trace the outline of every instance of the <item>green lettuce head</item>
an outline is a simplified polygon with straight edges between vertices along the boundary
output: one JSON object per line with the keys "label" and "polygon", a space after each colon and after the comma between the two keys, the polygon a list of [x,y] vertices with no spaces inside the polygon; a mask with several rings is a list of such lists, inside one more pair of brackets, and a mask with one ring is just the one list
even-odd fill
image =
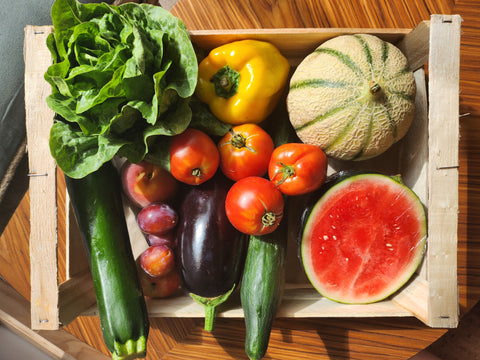
{"label": "green lettuce head", "polygon": [[189,126],[192,115],[189,102],[196,86],[198,66],[194,49],[184,23],[160,7],[147,4],[128,3],[118,6],[104,4],[82,4],[74,0],[56,0],[52,7],[52,18],[54,31],[46,41],[54,62],[45,73],[45,78],[52,86],[52,94],[47,97],[47,104],[56,113],[49,140],[50,150],[58,165],[71,178],[80,178],[96,170],[116,155],[125,157],[132,162],[140,162],[149,151],[149,146],[161,135],[171,136],[182,132]]}

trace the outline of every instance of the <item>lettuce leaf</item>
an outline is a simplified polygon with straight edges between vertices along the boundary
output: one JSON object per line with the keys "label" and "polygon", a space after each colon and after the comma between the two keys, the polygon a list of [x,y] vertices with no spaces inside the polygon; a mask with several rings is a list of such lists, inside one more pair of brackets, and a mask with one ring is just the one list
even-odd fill
{"label": "lettuce leaf", "polygon": [[52,85],[52,93],[47,98],[47,104],[55,113],[55,122],[51,129],[49,142],[50,150],[58,165],[71,178],[81,178],[97,169],[116,155],[123,156],[134,162],[142,161],[157,137],[178,135],[189,126],[192,116],[189,101],[196,86],[198,66],[196,55],[184,23],[161,7],[145,4],[127,3],[117,6],[100,3],[82,4],[75,0],[55,0],[51,13],[54,30],[47,40],[47,45],[54,61],[45,74],[45,79]]}

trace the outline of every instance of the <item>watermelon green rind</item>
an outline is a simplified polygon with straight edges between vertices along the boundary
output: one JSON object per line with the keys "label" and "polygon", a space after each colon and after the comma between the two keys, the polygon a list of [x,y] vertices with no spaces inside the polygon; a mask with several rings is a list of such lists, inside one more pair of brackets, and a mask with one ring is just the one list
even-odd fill
{"label": "watermelon green rind", "polygon": [[[337,302],[353,304],[360,304],[376,302],[385,299],[400,289],[411,277],[421,262],[425,250],[427,233],[427,222],[424,207],[420,200],[414,192],[395,178],[375,173],[358,173],[351,176],[339,176],[335,182],[324,193],[309,213],[301,239],[301,259],[307,276],[312,284],[322,296]],[[386,190],[376,202],[381,202],[383,197],[387,200],[391,190],[401,196],[398,201],[406,201],[410,210],[409,215],[412,219],[404,218],[408,224],[412,224],[416,228],[412,242],[409,247],[404,249],[400,242],[396,243],[393,237],[389,236],[386,249],[381,246],[370,247],[376,243],[373,239],[368,245],[368,251],[360,252],[361,246],[357,245],[357,253],[350,254],[345,257],[347,262],[340,264],[338,257],[325,255],[331,262],[334,258],[338,263],[320,266],[314,263],[315,259],[311,254],[315,245],[312,245],[312,235],[315,231],[319,218],[332,201],[337,199],[355,184],[360,184],[364,181],[379,185]],[[326,272],[330,271],[330,281],[336,277],[339,282],[347,282],[350,276],[360,283],[363,275],[367,277],[363,284],[366,288],[384,282],[385,286],[380,290],[373,290],[369,295],[354,293],[358,290],[353,283],[353,279],[348,287],[351,291],[333,291],[320,280],[321,275],[327,279],[329,275],[314,272],[321,269]],[[367,220],[363,230],[358,230],[358,219],[351,219],[351,223],[344,223],[341,228],[356,227],[360,234],[371,231],[372,228],[377,228],[381,225],[374,226]],[[382,263],[371,266],[366,259],[373,253],[382,251],[387,253],[386,257]],[[396,265],[404,267],[397,275],[389,273],[389,269]],[[403,252],[403,256],[395,256],[387,257],[391,248],[396,252]],[[329,249],[328,241],[316,240],[320,244]],[[342,249],[348,253],[349,246],[345,249],[342,245],[331,249]],[[352,264],[360,264],[356,268],[348,262],[350,256]],[[392,278],[382,278],[382,273]],[[342,274],[347,268],[350,274]],[[402,265],[403,258],[409,259]],[[358,214],[357,218],[362,218],[362,214]],[[392,206],[392,212],[397,211]],[[330,265],[332,270],[327,270]],[[399,236],[403,233],[399,231]],[[358,244],[363,244],[359,240]]]}

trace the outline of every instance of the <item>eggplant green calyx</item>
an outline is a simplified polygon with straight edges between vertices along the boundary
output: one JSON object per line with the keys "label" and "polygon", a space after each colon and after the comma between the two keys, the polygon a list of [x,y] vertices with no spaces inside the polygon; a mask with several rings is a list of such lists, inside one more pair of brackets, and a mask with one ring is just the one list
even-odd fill
{"label": "eggplant green calyx", "polygon": [[216,314],[216,308],[227,300],[235,288],[235,283],[230,290],[224,294],[217,297],[211,298],[207,298],[191,293],[190,294],[194,301],[201,305],[205,307],[205,320],[204,329],[209,332],[213,331]]}

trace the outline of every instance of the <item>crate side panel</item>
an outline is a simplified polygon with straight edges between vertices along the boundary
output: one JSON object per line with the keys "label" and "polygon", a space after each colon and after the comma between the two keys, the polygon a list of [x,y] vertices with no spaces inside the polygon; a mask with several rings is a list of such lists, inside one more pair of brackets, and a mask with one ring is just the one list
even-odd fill
{"label": "crate side panel", "polygon": [[77,275],[81,274],[89,269],[88,260],[81,237],[80,232],[70,200],[67,191],[66,196],[66,205],[65,203],[66,211],[66,251],[67,255],[66,257],[67,261],[66,265],[67,275],[67,279],[73,278]]}
{"label": "crate side panel", "polygon": [[58,279],[57,244],[56,172],[56,164],[49,152],[48,141],[50,126],[53,122],[53,113],[48,107],[45,100],[49,93],[50,89],[43,76],[51,61],[50,55],[45,43],[50,27],[42,27],[26,26],[25,31],[25,97],[27,140],[30,178],[29,187],[31,206],[31,212],[30,219],[31,223],[30,246],[31,276],[31,320],[33,329],[55,329],[59,328],[58,307]]}
{"label": "crate side panel", "polygon": [[430,21],[422,21],[409,33],[397,44],[398,48],[404,53],[408,60],[409,65],[412,70],[416,70],[424,66],[428,62],[429,48]]}
{"label": "crate side panel", "polygon": [[425,75],[425,71],[421,68],[414,72],[417,89],[415,103],[415,117],[406,135],[401,142],[402,151],[402,156],[400,164],[400,172],[402,179],[416,194],[424,205],[427,206],[428,196],[428,178],[427,174],[428,154],[428,100]]}
{"label": "crate side panel", "polygon": [[96,296],[94,290],[94,286],[91,275],[90,270],[88,269],[81,274],[76,274],[75,277],[70,278],[61,284],[59,288],[59,319],[62,325],[65,326],[71,322],[80,314],[90,307],[96,304]]}
{"label": "crate side panel", "polygon": [[439,16],[432,16],[430,36],[429,75],[429,160],[428,241],[428,256],[427,260],[429,288],[429,319],[428,324],[433,327],[457,327],[458,320],[457,250],[458,202],[458,180],[459,112],[459,74],[460,30],[461,20],[460,16]]}
{"label": "crate side panel", "polygon": [[346,34],[368,33],[379,37],[392,43],[396,43],[402,39],[406,34],[410,32],[410,29],[377,29],[355,28],[299,28],[295,29],[257,29],[221,30],[195,30],[190,32],[192,40],[196,45],[207,52],[216,47],[230,42],[247,39],[253,39],[267,41],[275,45],[290,62],[294,66],[298,65],[308,54],[312,52],[323,42],[334,37]]}
{"label": "crate side panel", "polygon": [[[319,295],[317,291],[310,286],[299,286],[294,285],[286,287],[282,301],[277,313],[277,317],[289,318],[348,317],[412,317],[412,312],[399,305],[398,303],[391,300],[386,300],[371,304],[343,304],[332,301]],[[147,306],[150,316],[155,317],[190,317],[200,318],[205,316],[204,308],[200,305],[192,300],[190,296],[185,294],[163,299],[147,299]],[[216,313],[216,317],[237,318],[241,318],[244,316],[242,308],[240,304],[240,300],[234,297],[227,303],[221,306]],[[97,315],[97,309],[94,306],[86,311],[83,315]],[[421,309],[422,305],[416,305],[415,309]]]}
{"label": "crate side panel", "polygon": [[[425,73],[424,69],[420,68],[414,72],[417,88],[415,104],[415,117],[406,136],[402,141],[402,151],[403,155],[400,164],[400,173],[402,177],[402,181],[416,194],[424,206],[426,213],[428,213],[428,110],[428,100]],[[427,272],[425,264],[426,254],[423,260],[416,272],[422,280],[427,281]],[[427,298],[421,297],[422,306],[427,307]]]}
{"label": "crate side panel", "polygon": [[403,289],[392,297],[392,302],[396,304],[411,313],[415,315],[415,317],[425,323],[428,323],[428,291],[429,287],[427,281],[419,276],[412,279]]}

